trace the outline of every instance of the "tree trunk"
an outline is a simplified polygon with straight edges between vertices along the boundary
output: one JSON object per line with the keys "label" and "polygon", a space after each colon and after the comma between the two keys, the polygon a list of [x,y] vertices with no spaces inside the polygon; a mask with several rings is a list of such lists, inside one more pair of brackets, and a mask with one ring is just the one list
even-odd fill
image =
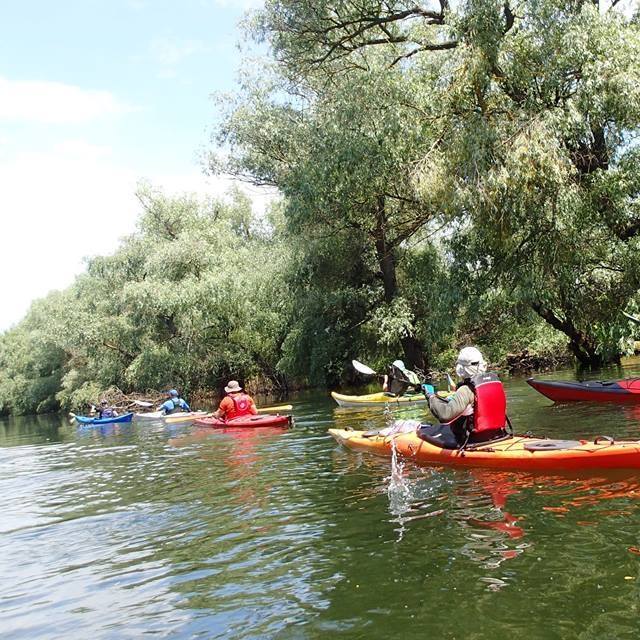
{"label": "tree trunk", "polygon": [[421,345],[415,337],[411,336],[408,336],[401,339],[401,344],[402,344],[405,357],[405,363],[408,369],[413,370],[418,369],[426,373],[427,370],[427,363]]}
{"label": "tree trunk", "polygon": [[582,367],[599,367],[605,362],[601,354],[597,353],[597,345],[594,338],[577,329],[573,323],[568,319],[561,320],[553,311],[539,303],[533,303],[531,308],[553,327],[566,335],[569,339],[568,347],[579,362]]}
{"label": "tree trunk", "polygon": [[389,304],[393,301],[397,294],[396,264],[393,249],[387,246],[387,237],[385,204],[385,200],[384,196],[378,196],[377,202],[376,219],[376,228],[374,233],[376,253],[383,281],[385,303]]}
{"label": "tree trunk", "polygon": [[[387,239],[385,200],[384,196],[377,196],[376,225],[374,234],[376,254],[383,281],[385,303],[391,304],[397,295],[396,259],[393,250],[388,244]],[[426,363],[422,346],[414,336],[407,336],[400,339],[403,348],[405,365],[410,369],[416,368],[426,370]]]}

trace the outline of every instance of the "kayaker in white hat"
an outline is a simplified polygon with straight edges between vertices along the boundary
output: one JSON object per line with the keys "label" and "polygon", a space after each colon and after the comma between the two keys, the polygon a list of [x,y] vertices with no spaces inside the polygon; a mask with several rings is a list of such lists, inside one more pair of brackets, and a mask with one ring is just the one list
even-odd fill
{"label": "kayaker in white hat", "polygon": [[229,419],[241,416],[250,415],[255,415],[258,413],[253,398],[244,392],[238,381],[232,379],[224,389],[227,394],[220,403],[219,407],[213,415],[217,418]]}
{"label": "kayaker in white hat", "polygon": [[423,426],[418,431],[419,436],[429,442],[448,449],[460,448],[466,445],[501,438],[507,434],[506,398],[503,386],[495,373],[487,372],[487,364],[481,352],[476,347],[471,346],[461,349],[456,362],[456,372],[461,380],[454,394],[444,399],[437,395],[434,385],[428,384],[421,385],[428,400],[431,413],[439,420],[441,424]]}
{"label": "kayaker in white hat", "polygon": [[403,361],[399,359],[389,365],[388,372],[384,377],[382,390],[396,396],[400,396],[404,394],[409,387],[414,387],[419,389],[420,379],[416,373],[406,368]]}

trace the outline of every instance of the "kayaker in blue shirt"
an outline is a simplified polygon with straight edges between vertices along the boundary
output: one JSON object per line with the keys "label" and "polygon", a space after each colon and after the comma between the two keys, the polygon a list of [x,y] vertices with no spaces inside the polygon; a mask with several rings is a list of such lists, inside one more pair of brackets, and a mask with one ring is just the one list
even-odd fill
{"label": "kayaker in blue shirt", "polygon": [[191,411],[190,407],[186,401],[180,397],[176,389],[172,389],[168,391],[169,399],[162,404],[159,409],[161,411],[166,415],[181,412],[189,412]]}

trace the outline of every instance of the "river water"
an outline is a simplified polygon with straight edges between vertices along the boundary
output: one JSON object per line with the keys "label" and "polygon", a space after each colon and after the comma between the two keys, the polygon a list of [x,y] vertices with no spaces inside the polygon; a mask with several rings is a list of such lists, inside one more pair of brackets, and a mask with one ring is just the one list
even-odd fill
{"label": "river water", "polygon": [[[295,428],[231,432],[133,424],[99,429],[76,429],[63,415],[0,420],[0,638],[253,638],[312,639],[316,638],[585,639],[637,638],[640,634],[640,474],[624,473],[575,477],[420,467],[403,460],[392,470],[391,461],[343,450],[327,434],[328,427],[382,428],[388,418],[382,411],[338,409],[326,393],[294,397]],[[580,404],[555,406],[517,378],[506,382],[511,417],[518,431],[560,437],[607,435],[640,439],[640,407]],[[613,378],[640,374],[640,364],[631,361],[626,369],[603,372]],[[395,412],[394,417],[426,417],[422,408]],[[572,371],[545,377],[574,378]]]}

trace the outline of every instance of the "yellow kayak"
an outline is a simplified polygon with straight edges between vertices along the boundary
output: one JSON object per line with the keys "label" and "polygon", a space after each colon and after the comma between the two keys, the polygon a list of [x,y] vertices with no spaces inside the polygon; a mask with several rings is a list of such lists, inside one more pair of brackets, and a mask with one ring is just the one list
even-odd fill
{"label": "yellow kayak", "polygon": [[342,407],[384,407],[385,405],[394,406],[404,406],[427,405],[427,399],[421,394],[415,394],[398,396],[394,396],[384,392],[375,393],[363,395],[346,395],[335,392],[331,392],[332,398]]}

